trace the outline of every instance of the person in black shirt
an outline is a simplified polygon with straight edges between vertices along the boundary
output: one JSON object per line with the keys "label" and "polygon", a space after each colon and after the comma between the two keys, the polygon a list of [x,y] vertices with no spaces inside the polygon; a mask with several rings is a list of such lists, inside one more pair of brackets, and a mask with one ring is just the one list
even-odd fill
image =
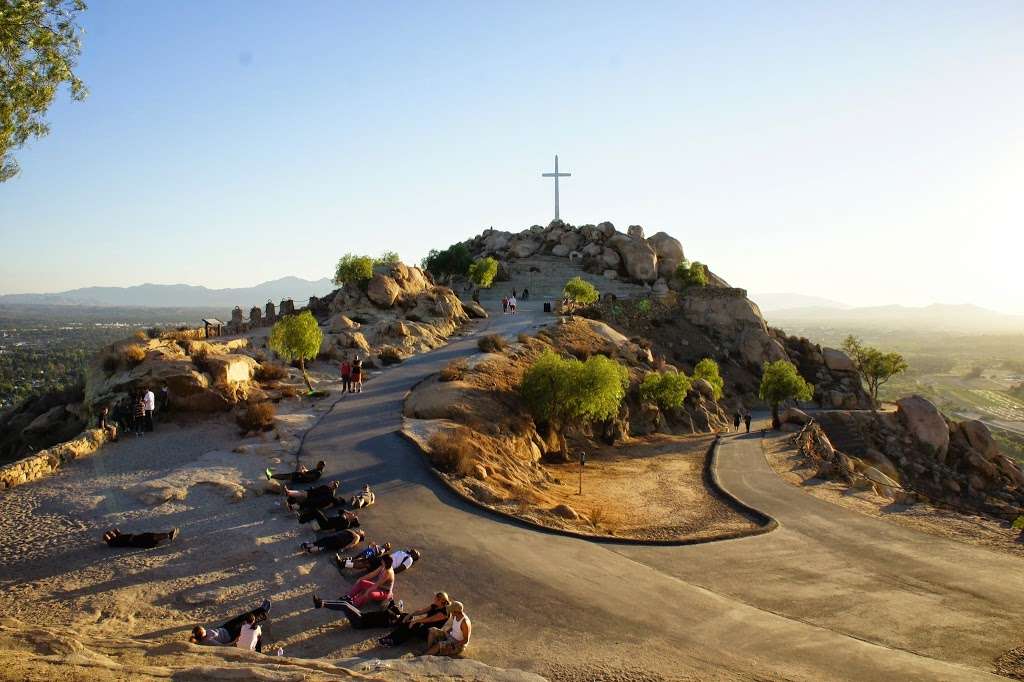
{"label": "person in black shirt", "polygon": [[[301,508],[305,509],[320,508],[332,505],[339,501],[335,499],[335,494],[341,483],[336,480],[324,485],[318,486],[307,491],[295,490],[290,490],[285,486],[284,491],[288,505],[298,504]],[[341,499],[340,503],[345,502]]]}
{"label": "person in black shirt", "polygon": [[340,530],[359,527],[360,523],[358,517],[353,512],[343,511],[339,515],[328,517],[321,509],[313,509],[303,513],[299,517],[299,523],[305,523],[316,519],[320,531],[329,530]]}
{"label": "person in black shirt", "polygon": [[325,462],[321,460],[317,464],[315,468],[311,470],[303,465],[299,465],[298,469],[292,472],[278,473],[274,473],[270,467],[265,470],[266,477],[270,480],[282,480],[294,483],[306,484],[315,482],[320,478],[325,467]]}
{"label": "person in black shirt", "polygon": [[319,551],[340,551],[353,548],[362,542],[365,538],[365,533],[361,530],[348,529],[336,534],[320,538],[312,543],[306,542],[302,543],[302,549],[308,553],[313,553]]}
{"label": "person in black shirt", "polygon": [[103,538],[109,547],[154,548],[164,543],[172,541],[176,537],[179,532],[179,528],[174,528],[170,531],[165,533],[154,533],[150,532],[135,534],[130,534],[122,533],[116,528],[105,533]]}
{"label": "person in black shirt", "polygon": [[383,609],[365,612],[346,600],[324,600],[313,594],[314,608],[325,608],[343,612],[354,629],[361,629],[391,627],[401,622],[404,615],[401,610],[402,606],[391,600]]}
{"label": "person in black shirt", "polygon": [[425,640],[427,631],[432,627],[437,627],[446,622],[449,616],[448,609],[451,602],[446,592],[438,592],[431,603],[426,607],[403,616],[400,624],[388,635],[380,639],[378,643],[383,646],[396,646],[403,643],[414,636]]}

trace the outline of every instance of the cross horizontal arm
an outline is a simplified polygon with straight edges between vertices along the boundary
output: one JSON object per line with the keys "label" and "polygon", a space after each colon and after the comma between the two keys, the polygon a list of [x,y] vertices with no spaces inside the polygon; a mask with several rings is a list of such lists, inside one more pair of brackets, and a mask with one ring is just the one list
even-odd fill
{"label": "cross horizontal arm", "polygon": [[542,177],[567,177],[571,176],[571,173],[544,173],[543,172]]}

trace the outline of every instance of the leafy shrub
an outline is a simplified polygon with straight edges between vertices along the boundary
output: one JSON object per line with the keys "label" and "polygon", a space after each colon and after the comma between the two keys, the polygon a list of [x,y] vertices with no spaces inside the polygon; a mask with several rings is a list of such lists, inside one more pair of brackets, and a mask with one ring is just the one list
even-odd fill
{"label": "leafy shrub", "polygon": [[563,297],[575,306],[584,306],[593,304],[598,300],[599,294],[594,285],[578,276],[569,280],[565,285],[563,289]]}
{"label": "leafy shrub", "polygon": [[692,386],[692,381],[685,373],[679,372],[668,371],[664,372],[650,372],[644,378],[639,389],[641,400],[654,403],[664,410],[681,407]]}
{"label": "leafy shrub", "polygon": [[436,277],[458,276],[465,275],[473,261],[468,248],[463,244],[459,243],[451,246],[443,251],[431,250],[421,263],[422,268],[426,270]]}
{"label": "leafy shrub", "polygon": [[374,265],[388,265],[401,262],[399,254],[394,251],[385,251],[372,261]]}
{"label": "leafy shrub", "polygon": [[498,261],[491,257],[487,257],[473,262],[468,269],[468,277],[475,285],[482,288],[486,288],[490,287],[498,271]]}
{"label": "leafy shrub", "polygon": [[643,316],[649,315],[652,309],[652,304],[649,298],[642,298],[636,302],[635,307],[636,312]]}
{"label": "leafy shrub", "polygon": [[694,367],[693,380],[702,379],[712,386],[714,400],[718,400],[722,398],[724,387],[724,379],[720,376],[718,364],[712,358],[704,358]]}
{"label": "leafy shrub", "polygon": [[373,277],[373,270],[374,260],[368,256],[364,256],[348,253],[341,257],[337,263],[334,281],[336,285],[356,284],[367,281]]}
{"label": "leafy shrub", "polygon": [[763,372],[758,396],[772,406],[773,425],[777,425],[779,421],[778,408],[781,402],[792,399],[799,400],[810,400],[813,396],[814,387],[801,376],[794,364],[786,360],[780,360],[764,364]]}
{"label": "leafy shrub", "polygon": [[428,441],[428,456],[436,468],[449,473],[466,474],[470,469],[476,456],[476,449],[469,438],[465,430],[461,428],[453,428],[435,432]]}
{"label": "leafy shrub", "polygon": [[264,362],[254,371],[254,378],[259,382],[265,382],[281,380],[287,377],[288,373],[286,368],[278,363]]}
{"label": "leafy shrub", "polygon": [[282,398],[293,398],[299,395],[300,392],[299,389],[292,385],[282,385],[278,390]]}
{"label": "leafy shrub", "polygon": [[509,345],[507,340],[502,336],[498,334],[492,334],[482,337],[478,341],[478,349],[484,352],[495,353],[500,352],[506,348]]}
{"label": "leafy shrub", "polygon": [[454,360],[446,365],[439,373],[439,380],[445,382],[461,380],[468,369],[468,362],[463,358]]}
{"label": "leafy shrub", "polygon": [[676,276],[685,286],[706,286],[709,281],[707,267],[703,264],[697,261],[684,261],[677,267]]}
{"label": "leafy shrub", "polygon": [[564,442],[561,437],[561,430],[572,421],[596,421],[610,418],[616,414],[623,399],[628,381],[628,372],[624,366],[602,355],[596,355],[583,362],[576,359],[565,359],[550,350],[544,352],[524,374],[520,392],[535,419],[550,426],[559,438],[560,444],[564,450]]}
{"label": "leafy shrub", "polygon": [[309,391],[313,390],[304,364],[307,359],[311,360],[317,357],[323,338],[323,332],[320,328],[316,319],[308,309],[296,315],[290,315],[276,322],[272,328],[268,341],[269,347],[287,362],[298,361],[305,382]]}
{"label": "leafy shrub", "polygon": [[267,401],[247,403],[243,409],[236,416],[236,422],[243,432],[247,432],[268,431],[273,428],[276,409],[272,402]]}

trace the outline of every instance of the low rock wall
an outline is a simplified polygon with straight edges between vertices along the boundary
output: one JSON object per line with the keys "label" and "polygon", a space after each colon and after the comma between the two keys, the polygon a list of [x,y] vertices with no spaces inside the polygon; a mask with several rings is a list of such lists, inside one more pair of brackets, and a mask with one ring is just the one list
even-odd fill
{"label": "low rock wall", "polygon": [[107,441],[106,432],[100,429],[88,429],[73,439],[38,452],[30,456],[0,467],[0,489],[6,489],[42,478],[58,470],[65,462],[93,454]]}

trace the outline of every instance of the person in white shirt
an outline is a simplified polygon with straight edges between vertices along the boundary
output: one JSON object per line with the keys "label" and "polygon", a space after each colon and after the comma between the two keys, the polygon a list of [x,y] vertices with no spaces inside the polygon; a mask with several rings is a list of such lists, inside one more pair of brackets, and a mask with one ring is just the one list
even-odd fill
{"label": "person in white shirt", "polygon": [[414,563],[418,561],[420,557],[420,552],[416,549],[403,550],[397,549],[390,552],[392,560],[392,564],[396,574],[400,573],[412,567]]}
{"label": "person in white shirt", "polygon": [[256,623],[255,617],[252,613],[246,615],[246,621],[241,627],[238,638],[235,644],[237,648],[253,651],[262,652],[262,633],[261,626]]}
{"label": "person in white shirt", "polygon": [[150,432],[154,431],[154,421],[153,417],[155,409],[155,394],[151,389],[147,389],[143,397],[143,405],[145,412],[145,429]]}
{"label": "person in white shirt", "polygon": [[258,625],[268,619],[271,606],[271,599],[264,599],[260,606],[256,609],[235,617],[218,627],[194,626],[189,641],[196,644],[218,646],[226,646],[238,642],[246,626],[256,626],[256,650],[259,651],[262,645],[258,641],[261,631]]}
{"label": "person in white shirt", "polygon": [[433,655],[454,657],[460,655],[470,640],[472,629],[471,621],[464,611],[462,602],[454,601],[450,607],[451,616],[445,625],[441,628],[430,628],[427,637],[427,648],[423,655]]}

